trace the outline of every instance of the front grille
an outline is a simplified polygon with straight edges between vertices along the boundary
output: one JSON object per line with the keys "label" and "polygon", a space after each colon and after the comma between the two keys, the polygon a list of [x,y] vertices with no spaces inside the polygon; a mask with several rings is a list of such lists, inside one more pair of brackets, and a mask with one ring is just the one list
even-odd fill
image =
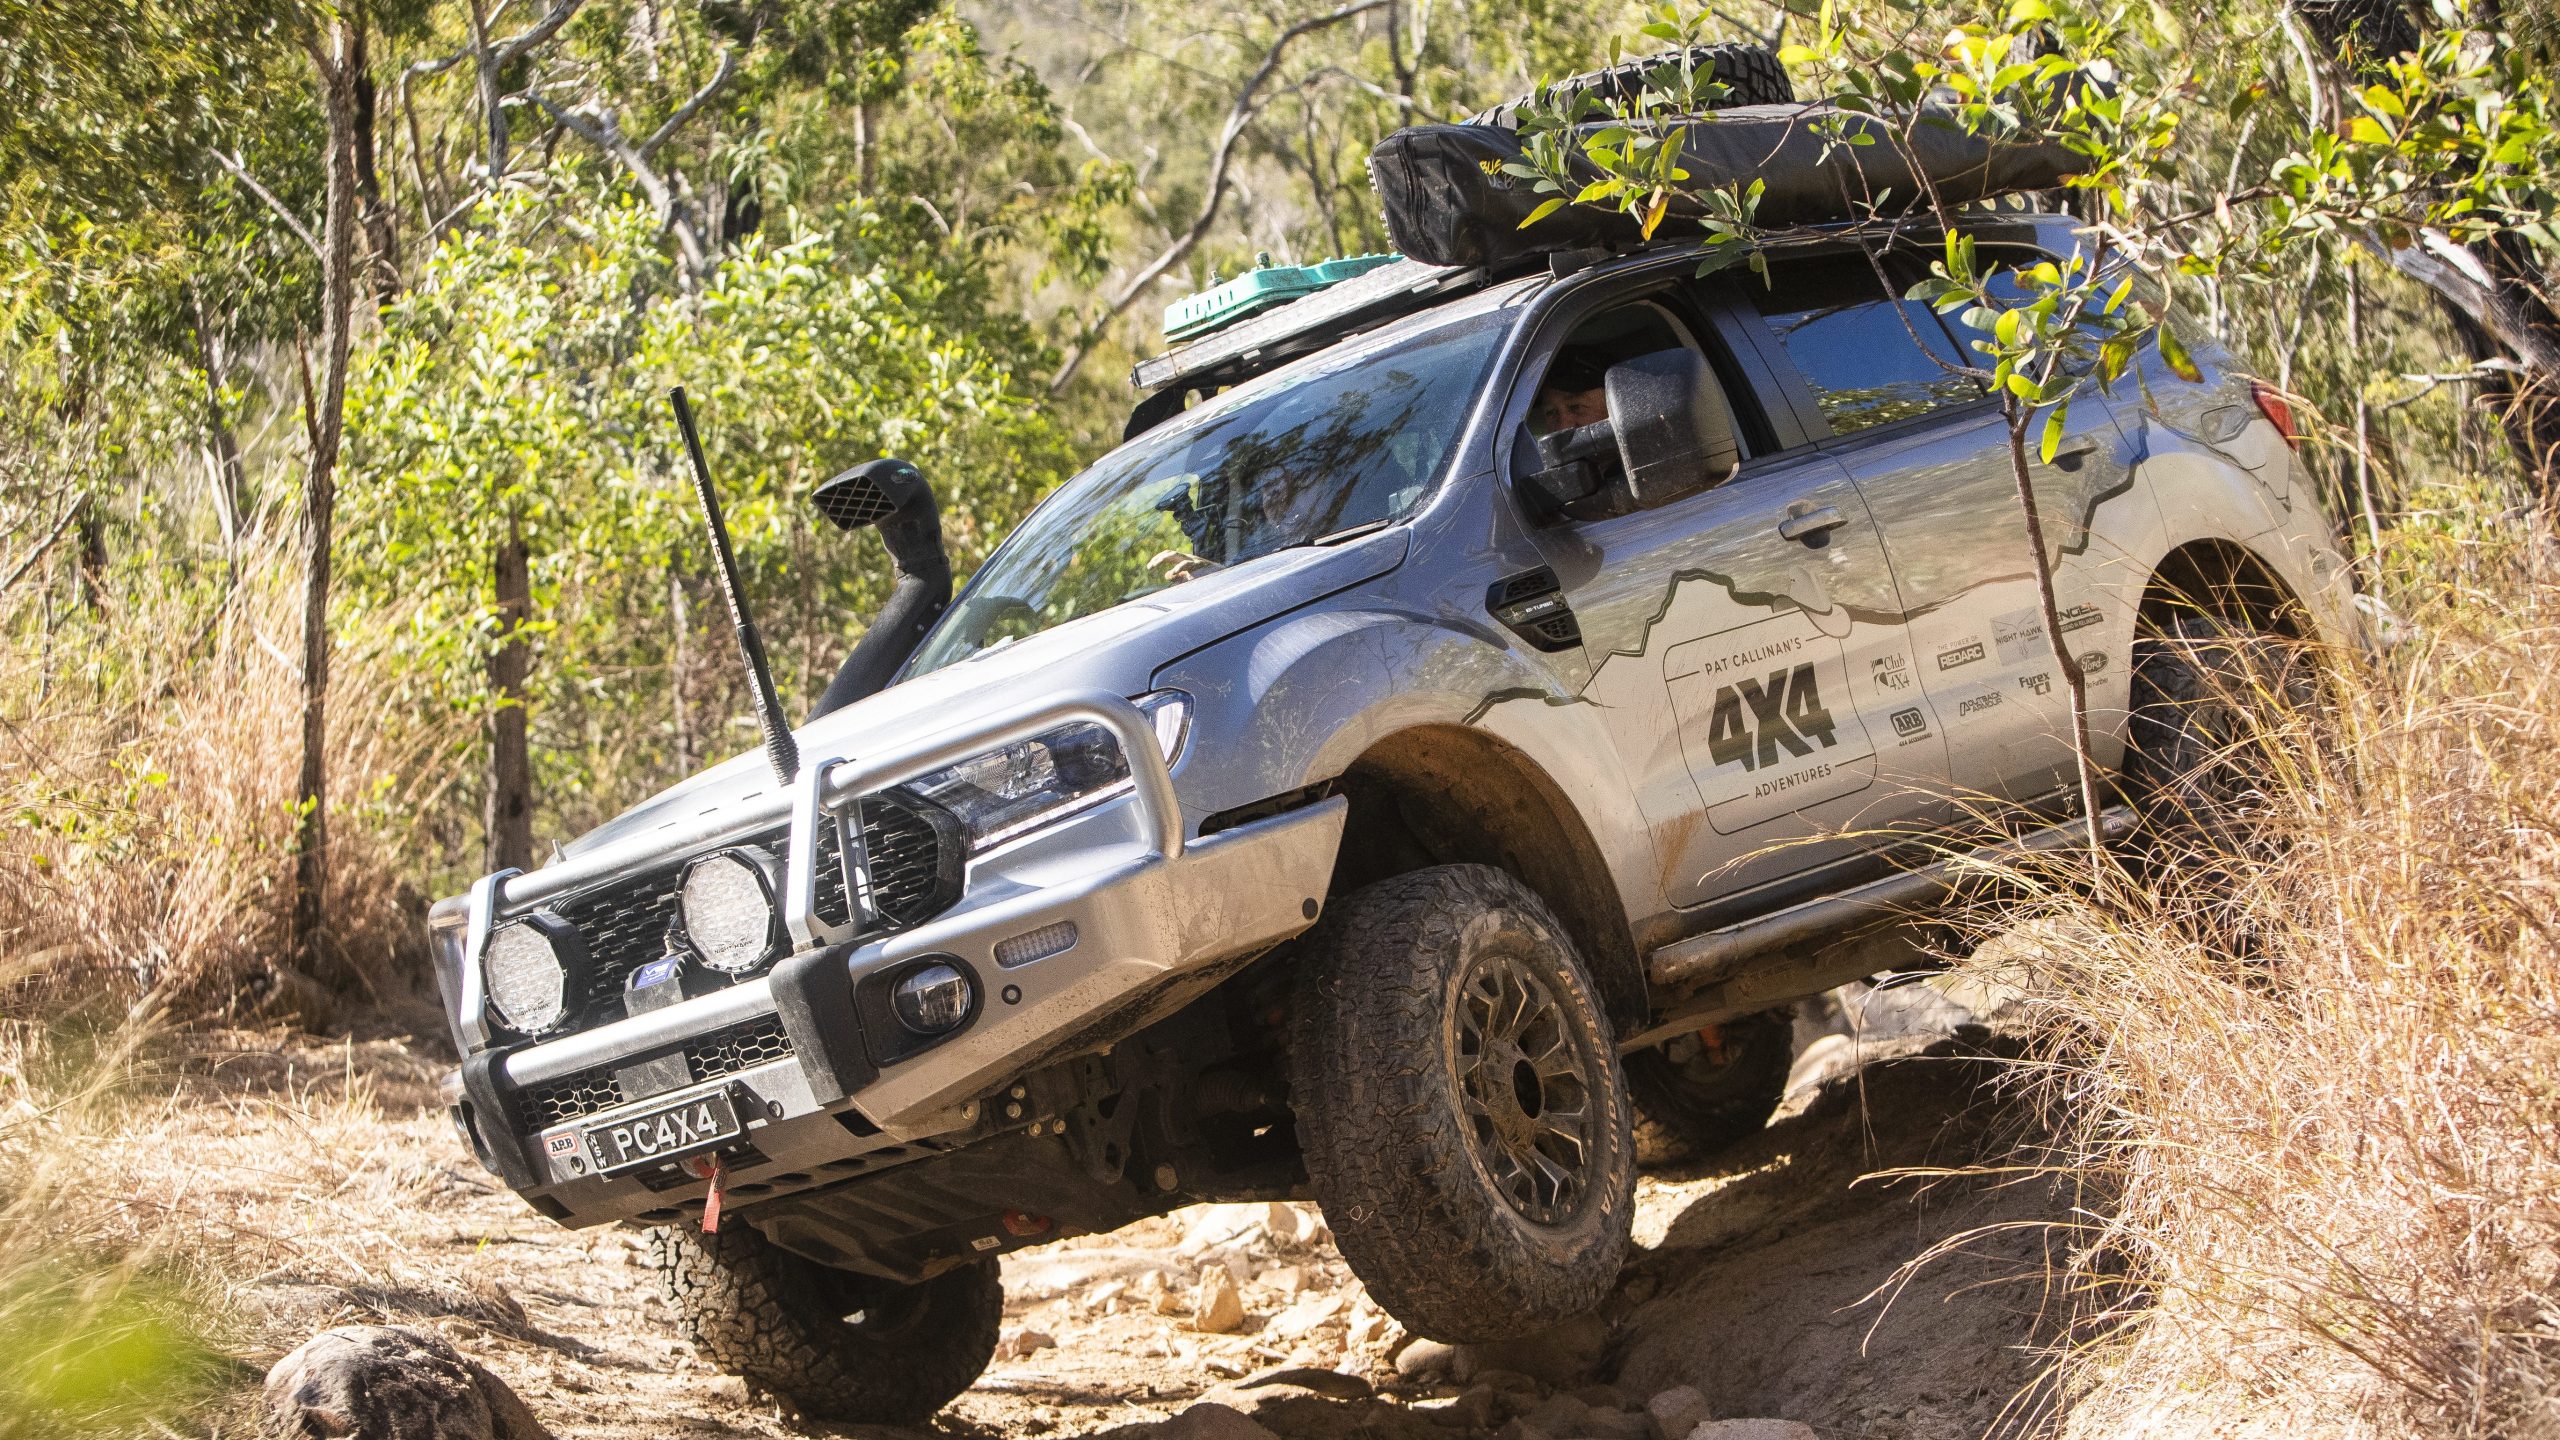
{"label": "front grille", "polygon": [[687,1044],[685,1054],[692,1078],[698,1082],[790,1057],[793,1049],[778,1015],[769,1015],[723,1028]]}
{"label": "front grille", "polygon": [[891,793],[863,798],[860,808],[863,835],[870,866],[873,908],[890,924],[903,928],[921,924],[957,901],[966,853],[957,821],[940,808]]}
{"label": "front grille", "polygon": [[624,1091],[611,1071],[599,1069],[575,1073],[558,1081],[528,1087],[517,1096],[526,1129],[538,1130],[587,1116],[625,1103]]}
{"label": "front grille", "polygon": [[[588,979],[579,1029],[622,1017],[622,990],[631,972],[684,943],[677,902],[683,863],[678,862],[596,886],[555,905],[556,914],[579,930],[588,954]],[[901,790],[864,797],[859,811],[872,873],[873,906],[888,927],[903,928],[928,920],[958,900],[966,846],[957,821],[941,808]],[[777,1016],[768,1016],[701,1036],[683,1050],[691,1075],[698,1082],[788,1057],[792,1051]],[[525,1089],[517,1098],[522,1122],[528,1130],[563,1124],[623,1104],[628,1098],[610,1068],[598,1068]],[[834,926],[852,924],[837,824],[823,825],[818,832],[814,903],[818,918]],[[787,830],[777,829],[751,839],[780,856],[787,846]]]}
{"label": "front grille", "polygon": [[590,1010],[617,1002],[630,972],[666,954],[667,934],[677,917],[677,897],[682,868],[679,864],[624,878],[589,890],[557,905],[557,914],[577,928],[587,947],[589,974],[586,1003]]}
{"label": "front grille", "polygon": [[[683,1052],[692,1082],[717,1078],[790,1057],[793,1049],[778,1015],[767,1015],[721,1028],[687,1043]],[[612,1068],[596,1067],[553,1081],[528,1087],[518,1095],[518,1106],[526,1129],[537,1130],[581,1119],[626,1103],[628,1097]]]}

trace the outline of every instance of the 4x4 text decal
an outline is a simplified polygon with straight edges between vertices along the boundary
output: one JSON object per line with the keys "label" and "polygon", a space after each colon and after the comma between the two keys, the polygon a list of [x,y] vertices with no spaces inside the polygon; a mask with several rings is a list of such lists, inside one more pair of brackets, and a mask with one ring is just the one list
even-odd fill
{"label": "4x4 text decal", "polygon": [[[1665,653],[1665,676],[1679,721],[1680,741],[1715,831],[1728,835],[1769,819],[1863,789],[1876,775],[1875,746],[1862,722],[1841,640],[1822,633],[1803,612],[1791,612],[1688,642]],[[1892,668],[1866,661],[1859,678],[1869,685],[1887,685]]]}

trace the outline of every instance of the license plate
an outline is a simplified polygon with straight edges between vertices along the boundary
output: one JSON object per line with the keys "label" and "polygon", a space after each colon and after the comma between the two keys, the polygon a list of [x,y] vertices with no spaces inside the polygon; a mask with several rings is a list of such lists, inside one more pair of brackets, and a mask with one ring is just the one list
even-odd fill
{"label": "license plate", "polygon": [[614,1124],[590,1127],[584,1132],[599,1173],[609,1173],[664,1160],[737,1138],[744,1131],[731,1098],[726,1093],[713,1092],[644,1112]]}

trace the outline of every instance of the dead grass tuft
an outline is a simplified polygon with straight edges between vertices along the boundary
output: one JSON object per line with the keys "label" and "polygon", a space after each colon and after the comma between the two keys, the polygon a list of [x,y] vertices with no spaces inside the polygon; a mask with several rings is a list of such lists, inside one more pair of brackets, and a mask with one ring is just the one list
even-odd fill
{"label": "dead grass tuft", "polygon": [[2262,839],[2212,914],[2156,879],[2102,888],[2047,883],[2033,904],[2041,943],[2005,953],[2028,967],[2041,1047],[2028,1069],[2069,1137],[2055,1158],[2090,1194],[2069,1275],[2080,1323],[2060,1364],[2071,1436],[2519,1437],[2560,1435],[2560,567],[2539,536],[2410,604],[2409,638],[2382,661],[2333,665],[2335,706],[2320,741],[2298,726],[2262,738],[2278,762],[2262,767]]}
{"label": "dead grass tuft", "polygon": [[289,555],[245,556],[242,587],[209,623],[183,591],[135,589],[114,614],[31,645],[0,647],[0,940],[0,1013],[23,1013],[61,1001],[116,1010],[138,1004],[188,1020],[267,1014],[321,1020],[341,997],[376,1003],[420,984],[420,900],[395,878],[425,867],[401,853],[402,817],[419,812],[409,792],[449,768],[428,763],[444,732],[401,716],[385,667],[360,645],[342,645],[332,667],[328,928],[316,955],[297,967],[288,931],[295,781],[300,749],[299,620]]}

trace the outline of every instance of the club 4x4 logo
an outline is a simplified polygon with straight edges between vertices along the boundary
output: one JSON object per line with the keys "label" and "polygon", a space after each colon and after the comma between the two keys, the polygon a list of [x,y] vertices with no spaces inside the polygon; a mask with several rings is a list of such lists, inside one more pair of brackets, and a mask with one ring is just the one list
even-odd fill
{"label": "club 4x4 logo", "polygon": [[[1679,720],[1682,745],[1715,830],[1727,834],[1865,788],[1875,776],[1874,749],[1850,690],[1848,666],[1839,640],[1823,634],[1799,611],[1677,645],[1665,655],[1666,679]],[[1869,678],[1886,684],[1880,670]]]}

